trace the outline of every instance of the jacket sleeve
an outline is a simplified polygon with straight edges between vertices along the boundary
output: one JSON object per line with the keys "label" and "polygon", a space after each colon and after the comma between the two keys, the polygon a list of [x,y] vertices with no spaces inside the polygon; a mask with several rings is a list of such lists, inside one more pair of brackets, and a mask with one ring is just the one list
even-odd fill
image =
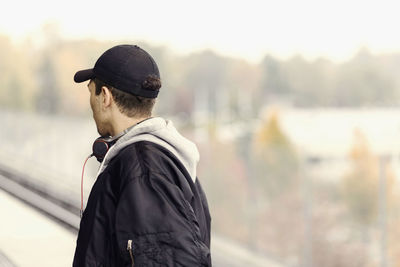
{"label": "jacket sleeve", "polygon": [[[132,266],[132,259],[135,267],[146,266],[211,266],[211,262],[209,248],[201,241],[199,226],[194,212],[189,203],[185,198],[181,190],[174,184],[169,182],[163,174],[152,173],[147,176],[135,177],[130,179],[122,189],[116,212],[115,228],[118,245],[122,257],[127,266]],[[132,245],[131,252],[128,244]]]}

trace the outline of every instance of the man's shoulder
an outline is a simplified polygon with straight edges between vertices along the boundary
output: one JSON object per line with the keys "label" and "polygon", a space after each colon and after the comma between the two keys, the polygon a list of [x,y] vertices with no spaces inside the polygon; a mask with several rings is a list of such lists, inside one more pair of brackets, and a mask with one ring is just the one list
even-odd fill
{"label": "man's shoulder", "polygon": [[128,145],[119,151],[118,155],[113,160],[115,165],[120,165],[116,168],[126,173],[135,174],[140,176],[152,174],[162,174],[164,178],[168,177],[173,180],[173,177],[190,177],[190,176],[182,163],[171,151],[159,144],[148,141],[139,141]]}
{"label": "man's shoulder", "polygon": [[145,160],[146,158],[150,156],[152,157],[156,156],[163,157],[169,157],[170,155],[169,151],[165,148],[157,144],[150,141],[146,141],[145,140],[141,141],[135,142],[126,146],[119,151],[117,156],[115,157],[120,159],[118,160],[125,160],[123,159],[131,160],[133,156],[135,160]]}
{"label": "man's shoulder", "polygon": [[170,160],[174,155],[165,148],[155,143],[148,141],[139,141],[128,145],[120,150],[116,157],[112,161],[115,163],[132,166],[136,164],[140,166],[142,170],[150,168],[154,169]]}

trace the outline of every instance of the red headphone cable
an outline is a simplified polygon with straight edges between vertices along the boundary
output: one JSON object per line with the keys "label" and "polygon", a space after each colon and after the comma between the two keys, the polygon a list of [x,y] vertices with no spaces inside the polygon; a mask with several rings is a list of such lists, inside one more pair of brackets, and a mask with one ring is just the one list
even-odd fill
{"label": "red headphone cable", "polygon": [[83,215],[83,182],[85,166],[89,158],[90,158],[94,155],[92,154],[88,156],[85,161],[83,167],[81,181],[81,201],[80,214],[81,219]]}

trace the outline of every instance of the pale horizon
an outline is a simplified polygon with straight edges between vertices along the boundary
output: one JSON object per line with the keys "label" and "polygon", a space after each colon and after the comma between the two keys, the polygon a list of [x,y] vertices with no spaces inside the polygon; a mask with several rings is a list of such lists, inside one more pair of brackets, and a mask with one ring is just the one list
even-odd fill
{"label": "pale horizon", "polygon": [[400,4],[395,1],[343,1],[327,2],[312,0],[298,2],[286,0],[280,1],[211,1],[193,2],[176,0],[139,2],[119,0],[112,3],[104,1],[83,1],[73,0],[61,3],[47,0],[29,1],[20,1],[16,0],[7,4],[0,19],[0,34],[9,36],[13,40],[17,42],[29,37],[34,39],[39,38],[42,26],[49,23],[58,25],[61,37],[65,39],[83,39],[87,38],[112,41],[127,40],[143,41],[155,45],[162,45],[181,55],[206,49],[210,49],[221,55],[237,57],[257,63],[267,54],[282,59],[286,59],[299,54],[310,61],[322,57],[338,62],[346,61],[362,48],[366,48],[373,54],[382,54],[400,52],[400,36],[396,34],[396,26],[400,24],[400,18],[397,14]]}

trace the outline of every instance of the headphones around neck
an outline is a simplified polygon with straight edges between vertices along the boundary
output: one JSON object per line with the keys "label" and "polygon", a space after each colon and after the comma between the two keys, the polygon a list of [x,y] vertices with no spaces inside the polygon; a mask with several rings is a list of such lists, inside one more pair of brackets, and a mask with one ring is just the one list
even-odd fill
{"label": "headphones around neck", "polygon": [[96,139],[93,144],[92,147],[92,152],[91,156],[95,156],[97,160],[101,163],[104,159],[105,156],[109,150],[118,140],[120,138],[124,135],[134,127],[147,119],[144,120],[139,122],[124,130],[124,131],[117,135],[113,137],[109,136],[109,137],[102,136]]}
{"label": "headphones around neck", "polygon": [[95,140],[92,146],[92,156],[95,156],[98,162],[99,160],[100,164],[103,160],[108,151],[111,147],[113,145],[114,145],[120,136],[116,136],[118,137],[100,137]]}
{"label": "headphones around neck", "polygon": [[146,120],[152,118],[150,117],[146,119],[139,122],[124,130],[124,131],[117,135],[113,137],[109,136],[110,137],[102,136],[100,137],[95,140],[92,146],[92,154],[87,157],[83,166],[81,181],[81,202],[80,215],[82,219],[83,211],[83,182],[85,166],[89,158],[93,156],[95,156],[97,160],[101,163],[104,159],[106,155],[109,150],[118,140],[120,138],[133,128],[133,127],[142,122]]}

